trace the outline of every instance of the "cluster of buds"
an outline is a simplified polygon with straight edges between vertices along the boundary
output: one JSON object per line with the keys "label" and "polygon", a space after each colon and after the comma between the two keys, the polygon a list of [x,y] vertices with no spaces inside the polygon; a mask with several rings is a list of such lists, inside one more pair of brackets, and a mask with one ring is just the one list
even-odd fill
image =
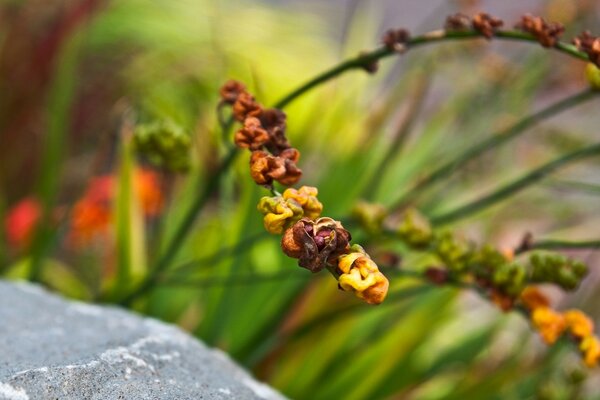
{"label": "cluster of buds", "polygon": [[522,293],[520,299],[522,303],[529,313],[533,325],[544,341],[548,344],[554,344],[561,336],[566,335],[577,344],[578,348],[582,355],[584,363],[589,367],[596,367],[600,361],[600,340],[594,334],[594,323],[586,314],[579,310],[575,309],[569,310],[563,313],[556,311],[551,308],[549,299],[535,287],[529,285]]}
{"label": "cluster of buds", "polygon": [[593,36],[589,31],[585,31],[582,33],[573,40],[573,44],[581,51],[585,52],[588,56],[590,61],[597,66],[600,67],[600,37]]}
{"label": "cluster of buds", "polygon": [[327,217],[323,217],[313,220],[306,218],[301,219],[285,231],[281,243],[282,249],[288,256],[299,259],[299,266],[314,272],[327,268],[338,280],[339,289],[352,292],[358,297],[370,304],[379,304],[383,302],[388,292],[389,283],[386,277],[380,272],[378,267],[361,247],[357,245],[350,246],[351,235],[340,222]]}
{"label": "cluster of buds", "polygon": [[[440,260],[446,270],[445,277],[456,279],[474,279],[479,286],[489,291],[491,297],[504,310],[511,309],[522,290],[530,283],[554,283],[565,290],[574,290],[588,271],[585,263],[552,253],[533,253],[527,262],[514,261],[512,252],[502,252],[489,245],[478,246],[463,239],[448,231],[434,232],[426,218],[415,210],[406,210],[396,228],[396,235],[413,249],[430,251]],[[430,274],[438,279],[440,274]]]}
{"label": "cluster of buds", "polygon": [[391,29],[385,32],[382,38],[382,41],[386,48],[397,53],[401,53],[405,51],[407,47],[408,42],[410,38],[410,34],[408,30],[400,28],[401,29]]}
{"label": "cluster of buds", "polygon": [[500,19],[496,18],[486,13],[480,13],[476,14],[471,18],[466,15],[461,13],[458,13],[447,17],[445,25],[445,29],[448,31],[460,31],[470,29],[476,30],[488,39],[491,39],[494,35],[498,28],[502,27],[505,23]]}
{"label": "cluster of buds", "polygon": [[291,147],[285,135],[286,127],[286,115],[279,109],[265,109],[246,89],[242,83],[232,80],[225,83],[220,90],[221,105],[228,105],[232,107],[232,114],[234,119],[243,125],[235,134],[234,141],[238,147],[249,149],[252,153],[250,159],[250,172],[253,179],[259,185],[271,186],[274,180],[286,186],[294,185],[300,178],[303,172],[296,166],[300,156],[299,150]]}
{"label": "cluster of buds", "polygon": [[[317,197],[318,191],[316,187],[303,186],[298,189],[288,188],[281,195],[261,197],[257,207],[264,216],[263,221],[265,229],[271,234],[282,234],[281,245],[282,250],[287,256],[297,259],[299,266],[315,273],[327,268],[338,281],[338,286],[341,290],[350,291],[369,304],[380,304],[386,297],[389,285],[387,278],[380,272],[377,266],[359,245],[350,246],[351,235],[340,222],[328,217],[321,217],[323,206]],[[285,185],[292,185],[300,179],[302,172],[296,165],[299,158],[299,152],[291,147],[285,135],[286,115],[278,109],[263,109],[246,90],[244,85],[235,81],[229,81],[221,89],[221,105],[227,104],[232,106],[234,119],[244,124],[234,135],[236,146],[251,149],[250,168],[251,176],[257,184],[271,187],[273,180]]]}
{"label": "cluster of buds", "polygon": [[565,290],[573,290],[578,286],[582,278],[587,274],[588,270],[586,265],[579,261],[570,259],[561,255],[549,253],[545,254],[535,253],[530,257],[531,269],[531,276],[530,280],[533,282],[542,282],[553,283],[559,286]]}
{"label": "cluster of buds", "polygon": [[[445,25],[446,31],[463,31],[471,29],[475,30],[488,39],[491,39],[504,24],[502,20],[485,13],[481,13],[475,14],[472,18],[462,13],[458,13],[447,17]],[[528,14],[522,16],[520,21],[515,26],[515,28],[531,34],[543,47],[554,47],[558,43],[561,36],[564,32],[564,26],[557,22],[548,22],[541,17]],[[589,32],[586,37],[583,34],[579,42],[591,45]]]}
{"label": "cluster of buds", "polygon": [[317,188],[304,186],[298,189],[289,188],[285,190],[282,196],[266,197],[261,198],[257,207],[260,212],[264,214],[264,224],[265,228],[269,233],[276,234],[281,234],[292,225],[304,217],[313,220],[320,217],[323,207],[317,198],[318,192]]}
{"label": "cluster of buds", "polygon": [[170,121],[162,121],[148,124],[141,124],[136,127],[134,134],[134,145],[137,151],[153,165],[172,172],[185,172],[189,170],[190,166],[190,157],[191,139],[181,127]]}
{"label": "cluster of buds", "polygon": [[563,25],[557,22],[547,22],[542,17],[526,14],[521,17],[521,21],[514,26],[516,28],[528,33],[535,37],[540,44],[545,47],[554,47],[558,42],[565,29]]}

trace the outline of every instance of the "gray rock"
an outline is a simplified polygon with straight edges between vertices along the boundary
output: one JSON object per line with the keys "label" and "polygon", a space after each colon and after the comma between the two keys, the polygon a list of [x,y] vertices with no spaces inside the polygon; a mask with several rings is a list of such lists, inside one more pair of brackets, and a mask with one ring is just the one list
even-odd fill
{"label": "gray rock", "polygon": [[113,307],[103,307],[68,301],[29,283],[11,283],[0,281],[0,399],[14,400],[41,399],[283,399],[281,395],[269,387],[256,381],[220,350],[211,349],[176,327]]}

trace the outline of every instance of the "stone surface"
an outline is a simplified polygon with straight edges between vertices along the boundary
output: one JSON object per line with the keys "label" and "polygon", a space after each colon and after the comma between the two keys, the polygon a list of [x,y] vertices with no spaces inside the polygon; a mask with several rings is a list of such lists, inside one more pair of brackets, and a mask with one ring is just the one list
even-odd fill
{"label": "stone surface", "polygon": [[255,380],[219,350],[211,349],[174,326],[139,316],[115,307],[103,307],[68,301],[31,284],[0,282],[0,400],[70,399],[283,399],[281,395],[269,387]]}

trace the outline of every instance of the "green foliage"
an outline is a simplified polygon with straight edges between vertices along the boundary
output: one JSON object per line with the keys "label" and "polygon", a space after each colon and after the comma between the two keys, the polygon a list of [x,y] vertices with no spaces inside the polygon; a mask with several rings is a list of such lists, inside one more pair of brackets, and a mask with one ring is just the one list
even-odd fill
{"label": "green foliage", "polygon": [[[454,272],[463,272],[468,262],[493,270],[492,278],[499,287],[520,288],[526,269],[484,246],[473,256],[468,242],[448,233],[432,233],[432,227],[410,211],[395,233],[417,250],[434,245],[438,258],[420,254],[399,241],[381,238],[382,218],[374,209],[359,215],[370,222],[367,234],[347,220],[357,242],[403,255],[401,269],[381,267],[392,283],[388,300],[375,309],[339,291],[330,276],[312,276],[281,253],[277,237],[266,236],[256,204],[266,192],[252,182],[248,173],[248,155],[231,153],[231,132],[220,125],[215,112],[219,85],[230,77],[245,81],[263,104],[270,105],[313,76],[339,61],[326,22],[305,14],[237,0],[196,2],[123,0],[110,3],[61,53],[46,111],[48,117],[39,189],[49,222],[51,208],[61,200],[73,204],[79,197],[61,187],[66,162],[77,163],[79,159],[64,160],[69,111],[83,99],[76,97],[78,60],[98,57],[106,64],[99,75],[115,81],[118,91],[113,100],[126,98],[141,116],[132,138],[115,135],[116,158],[100,159],[109,166],[93,173],[117,170],[113,251],[94,245],[78,253],[66,245],[68,211],[57,225],[44,224],[29,252],[4,254],[5,243],[0,243],[0,272],[10,278],[31,277],[74,298],[128,302],[128,296],[138,288],[140,295],[128,303],[133,309],[180,325],[209,344],[221,348],[292,399],[446,399],[533,398],[539,392],[575,393],[581,384],[567,378],[568,350],[541,351],[522,319],[509,317],[454,288],[439,288],[407,276],[441,261]],[[588,227],[576,223],[585,215],[598,215],[598,184],[597,139],[579,119],[572,118],[565,129],[586,155],[585,168],[556,172],[566,153],[542,140],[555,135],[545,125],[529,130],[539,120],[517,123],[540,108],[533,102],[554,85],[574,84],[570,79],[553,74],[560,62],[538,49],[502,57],[470,47],[442,44],[435,49],[418,48],[398,67],[389,59],[375,76],[352,72],[313,90],[286,107],[289,140],[302,152],[303,183],[318,187],[326,216],[346,216],[363,197],[393,209],[409,203],[481,242],[508,242],[516,247],[524,229],[571,239],[597,234],[597,218]],[[172,177],[164,192],[168,208],[158,217],[145,218],[134,191],[135,151],[153,166],[187,174]],[[585,273],[578,262],[533,256],[531,275],[572,289]],[[376,29],[367,18],[374,6],[362,5],[343,45],[353,51],[376,41]],[[586,184],[586,195],[574,198],[559,196],[552,187],[536,184],[552,171],[561,181]],[[582,91],[576,102],[563,101],[543,112],[543,119],[596,96]],[[478,218],[468,232],[459,224],[475,210]],[[551,382],[558,390],[544,388],[554,373],[562,377]],[[532,170],[516,182],[510,178]],[[581,151],[570,156],[579,161]]]}

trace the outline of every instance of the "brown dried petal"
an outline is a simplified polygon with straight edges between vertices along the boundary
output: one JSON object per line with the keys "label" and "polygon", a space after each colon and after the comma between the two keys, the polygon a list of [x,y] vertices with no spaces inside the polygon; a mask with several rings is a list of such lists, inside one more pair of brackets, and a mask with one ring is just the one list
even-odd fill
{"label": "brown dried petal", "polygon": [[522,16],[521,20],[515,27],[531,34],[545,47],[551,47],[555,46],[564,31],[564,27],[562,24],[554,22],[550,23],[546,22],[542,17],[527,14]]}
{"label": "brown dried petal", "polygon": [[385,46],[390,50],[395,51],[404,51],[406,48],[406,44],[410,38],[410,34],[408,30],[404,29],[389,29],[383,36],[382,41]]}
{"label": "brown dried petal", "polygon": [[445,29],[451,31],[457,31],[466,30],[471,27],[471,19],[467,15],[460,13],[456,13],[456,14],[448,16],[445,23]]}
{"label": "brown dried petal", "polygon": [[321,270],[330,262],[335,260],[347,250],[350,234],[344,229],[340,223],[330,218],[320,218],[316,221],[312,221],[307,218],[303,218],[286,231],[282,240],[282,249],[288,256],[299,259],[299,266],[307,269],[313,272],[317,272]]}
{"label": "brown dried petal", "polygon": [[268,132],[263,128],[259,119],[253,117],[249,117],[244,120],[244,127],[237,131],[234,138],[236,145],[242,148],[248,148],[252,150],[258,150],[269,141],[270,138]]}
{"label": "brown dried petal", "polygon": [[242,122],[248,117],[253,116],[258,116],[262,110],[261,105],[255,100],[253,96],[246,92],[241,92],[233,105],[233,115],[236,120]]}
{"label": "brown dried petal", "polygon": [[246,91],[245,85],[238,81],[232,80],[228,80],[220,89],[220,95],[223,102],[230,104],[234,104],[241,93]]}
{"label": "brown dried petal", "polygon": [[592,35],[589,31],[585,31],[573,40],[573,44],[581,51],[585,52],[588,56],[591,62],[600,67],[600,38]]}
{"label": "brown dried petal", "polygon": [[263,109],[258,117],[259,118],[264,129],[269,133],[270,139],[267,145],[268,150],[275,155],[279,155],[281,151],[291,147],[285,135],[286,127],[286,115],[281,110],[275,109]]}
{"label": "brown dried petal", "polygon": [[290,185],[295,183],[300,179],[302,172],[295,164],[292,160],[299,158],[299,152],[294,149],[288,149],[289,150],[285,155],[293,159],[276,156],[273,156],[264,151],[254,151],[250,159],[250,172],[252,177],[257,184],[266,185],[271,184],[274,179],[285,185]]}
{"label": "brown dried petal", "polygon": [[478,13],[473,17],[472,24],[473,28],[479,32],[484,36],[489,39],[494,35],[495,30],[503,25],[503,21],[497,18],[493,17],[486,13]]}

